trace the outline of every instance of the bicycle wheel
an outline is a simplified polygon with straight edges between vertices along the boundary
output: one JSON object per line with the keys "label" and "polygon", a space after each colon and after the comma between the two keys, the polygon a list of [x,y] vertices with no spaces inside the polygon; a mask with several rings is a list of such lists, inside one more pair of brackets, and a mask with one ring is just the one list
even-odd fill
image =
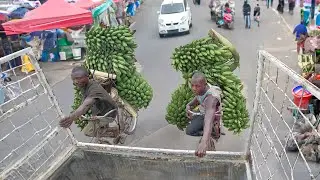
{"label": "bicycle wheel", "polygon": [[137,114],[135,110],[127,103],[122,100],[118,95],[117,89],[113,88],[111,90],[111,97],[117,102],[119,107],[118,109],[118,113],[117,122],[119,125],[122,132],[129,135],[133,134],[136,128],[137,120]]}
{"label": "bicycle wheel", "polygon": [[131,113],[129,109],[128,110],[125,106],[121,108],[119,108],[119,114],[121,119],[119,119],[123,124],[124,127],[123,130],[124,133],[130,135],[134,133],[136,128],[137,122],[137,116],[133,115],[133,113]]}

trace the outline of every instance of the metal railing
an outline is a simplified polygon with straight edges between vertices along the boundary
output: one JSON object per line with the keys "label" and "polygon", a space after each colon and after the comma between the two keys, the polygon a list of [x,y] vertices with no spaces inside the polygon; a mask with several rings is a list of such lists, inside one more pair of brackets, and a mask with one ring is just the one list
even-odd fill
{"label": "metal railing", "polygon": [[[256,92],[254,102],[253,112],[251,118],[251,131],[248,142],[247,151],[246,153],[251,156],[253,163],[253,169],[257,179],[295,179],[299,180],[310,179],[315,179],[319,178],[320,168],[316,162],[318,158],[313,159],[312,156],[318,156],[320,144],[315,143],[319,139],[319,134],[313,123],[307,116],[311,115],[303,114],[301,109],[297,105],[302,105],[302,99],[294,102],[292,92],[292,88],[301,85],[305,89],[301,94],[309,92],[318,99],[320,99],[320,90],[312,84],[269,53],[265,51],[259,51],[258,56],[258,69],[256,85]],[[298,125],[308,126],[310,134],[302,133],[297,133],[302,131],[302,126],[298,129]],[[289,152],[288,148],[295,148],[295,152]],[[294,107],[295,114],[287,107]],[[306,139],[300,139],[304,134]]]}
{"label": "metal railing", "polygon": [[[62,112],[52,91],[48,84],[44,75],[33,55],[31,48],[27,48],[4,57],[0,59],[0,65],[5,65],[9,68],[2,73],[9,74],[12,81],[0,88],[4,91],[15,85],[16,89],[15,96],[10,98],[6,98],[4,103],[0,104],[0,122],[1,126],[0,139],[0,177],[4,179],[34,179],[38,176],[39,172],[44,172],[51,166],[52,162],[56,162],[56,157],[62,157],[74,147],[75,141],[70,130],[66,131],[57,127],[57,118],[63,117]],[[31,62],[27,62],[18,66],[12,67],[9,61],[26,55],[30,57]],[[36,71],[30,72],[22,72],[21,68],[31,63]]]}

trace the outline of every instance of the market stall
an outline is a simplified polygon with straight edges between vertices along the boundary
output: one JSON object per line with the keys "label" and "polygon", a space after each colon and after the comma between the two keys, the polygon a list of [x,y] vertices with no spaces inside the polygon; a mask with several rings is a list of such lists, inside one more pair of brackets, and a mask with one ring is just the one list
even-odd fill
{"label": "market stall", "polygon": [[[79,55],[79,49],[74,49],[71,47],[72,43],[68,42],[66,36],[71,32],[58,29],[63,28],[82,25],[91,24],[93,23],[93,20],[91,12],[82,8],[77,7],[62,0],[49,0],[40,7],[31,11],[27,12],[23,19],[8,22],[3,24],[3,26],[7,35],[30,33],[32,34],[30,39],[34,39],[35,36],[38,36],[42,45],[41,50],[42,48],[41,58],[39,58],[43,61],[52,61],[65,60],[69,58],[73,56],[67,55],[75,51]],[[36,35],[31,32],[39,32]],[[81,55],[81,49],[80,52]]]}
{"label": "market stall", "polygon": [[[73,5],[81,7],[80,6],[85,9],[90,9],[91,12],[94,19],[94,23],[102,25],[108,27],[118,26],[119,24],[117,20],[116,14],[116,10],[117,10],[113,1],[111,0],[106,0],[102,2],[101,1],[97,7],[98,3],[91,0],[80,0]],[[84,48],[86,47],[85,40],[85,33],[87,29],[86,27],[81,27],[83,28],[70,28],[69,30],[74,41],[74,47],[79,48]]]}
{"label": "market stall", "polygon": [[92,17],[91,12],[81,8],[76,7],[68,3],[63,0],[50,0],[43,4],[42,6],[27,13],[23,19],[11,22],[11,21],[3,24],[7,35],[27,33],[43,30],[54,29],[65,27],[69,27],[79,25],[91,24],[93,21]]}
{"label": "market stall", "polygon": [[304,42],[304,53],[298,55],[298,64],[302,71],[302,75],[305,76],[306,76],[309,74],[317,71],[318,72],[320,68],[320,31],[318,30],[314,30],[309,33],[309,37],[306,38]]}
{"label": "market stall", "polygon": [[4,21],[7,20],[8,16],[9,13],[6,11],[4,11],[0,10],[0,21]]}

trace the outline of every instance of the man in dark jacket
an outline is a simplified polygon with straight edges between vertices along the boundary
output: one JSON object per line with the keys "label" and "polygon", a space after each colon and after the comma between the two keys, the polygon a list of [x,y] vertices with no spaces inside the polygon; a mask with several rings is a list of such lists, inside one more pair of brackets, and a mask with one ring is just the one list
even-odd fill
{"label": "man in dark jacket", "polygon": [[285,6],[284,0],[279,0],[279,5],[278,3],[277,11],[281,14],[283,14],[284,10],[284,4]]}
{"label": "man in dark jacket", "polygon": [[247,0],[244,1],[243,9],[243,13],[245,21],[245,26],[246,28],[250,28],[251,26],[251,21],[250,16],[251,12],[251,8],[250,4],[248,4]]}
{"label": "man in dark jacket", "polygon": [[112,136],[115,137],[119,137],[119,127],[110,127],[108,122],[112,122],[115,118],[117,114],[115,111],[108,116],[102,118],[98,116],[103,116],[112,110],[117,109],[117,104],[103,87],[97,82],[89,79],[89,72],[85,68],[80,66],[77,66],[73,68],[71,75],[74,85],[78,87],[81,91],[83,98],[82,104],[73,112],[69,115],[61,119],[59,123],[61,127],[67,128],[77,119],[83,115],[89,110],[91,110],[93,116],[91,120],[103,120],[101,121],[91,121],[87,124],[83,130],[85,135],[91,137],[95,137],[98,132],[100,137],[108,137]]}

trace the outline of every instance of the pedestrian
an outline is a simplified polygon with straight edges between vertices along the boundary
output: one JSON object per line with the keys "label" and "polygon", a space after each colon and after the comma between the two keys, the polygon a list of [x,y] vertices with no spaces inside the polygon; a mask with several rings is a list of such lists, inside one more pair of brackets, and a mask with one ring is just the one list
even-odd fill
{"label": "pedestrian", "polygon": [[196,5],[200,5],[200,0],[193,0],[193,3]]}
{"label": "pedestrian", "polygon": [[295,5],[295,0],[289,0],[289,12],[292,16],[294,11]]}
{"label": "pedestrian", "polygon": [[254,9],[254,21],[257,22],[259,28],[260,24],[260,12],[261,10],[259,5],[258,3]]}
{"label": "pedestrian", "polygon": [[116,111],[111,113],[106,117],[104,117],[107,113],[113,110],[116,110],[118,106],[116,103],[104,88],[96,81],[89,79],[89,73],[83,66],[77,66],[72,69],[71,76],[74,85],[80,89],[83,97],[81,105],[73,112],[61,119],[59,123],[61,127],[69,128],[72,123],[86,113],[90,109],[92,112],[92,116],[90,122],[84,127],[83,131],[86,136],[93,137],[97,136],[104,137],[109,137],[110,134],[119,138],[119,126],[109,126],[109,122],[113,122],[115,119],[117,114]]}
{"label": "pedestrian", "polygon": [[116,18],[119,25],[123,25],[124,24],[125,10],[125,5],[124,1],[120,0],[116,1],[114,1],[114,2],[116,6]]}
{"label": "pedestrian", "polygon": [[296,35],[296,39],[295,39],[297,42],[297,53],[300,54],[300,50],[301,48],[304,53],[304,43],[306,38],[308,34],[307,28],[306,27],[303,21],[301,21],[300,24],[297,25],[292,33]]}
{"label": "pedestrian", "polygon": [[273,0],[266,0],[267,5],[267,9],[268,8],[273,6]]}
{"label": "pedestrian", "polygon": [[[186,105],[186,109],[187,117],[191,119],[191,123],[187,126],[186,130],[186,134],[192,136],[202,136],[196,152],[196,156],[203,157],[206,153],[206,151],[215,150],[213,138],[218,139],[220,136],[220,126],[221,116],[222,110],[221,97],[222,92],[220,88],[216,86],[209,85],[204,74],[196,71],[192,77],[191,82],[192,89],[195,95],[194,99]],[[190,112],[193,109],[199,105],[200,115],[193,116]]]}
{"label": "pedestrian", "polygon": [[243,6],[243,12],[245,23],[245,28],[249,28],[250,30],[251,25],[251,21],[250,17],[251,11],[251,7],[247,0],[245,0]]}
{"label": "pedestrian", "polygon": [[277,7],[277,11],[281,14],[283,14],[284,10],[284,0],[279,0],[279,3]]}
{"label": "pedestrian", "polygon": [[315,23],[317,28],[320,29],[320,8],[318,8],[318,13],[316,17],[316,22]]}

